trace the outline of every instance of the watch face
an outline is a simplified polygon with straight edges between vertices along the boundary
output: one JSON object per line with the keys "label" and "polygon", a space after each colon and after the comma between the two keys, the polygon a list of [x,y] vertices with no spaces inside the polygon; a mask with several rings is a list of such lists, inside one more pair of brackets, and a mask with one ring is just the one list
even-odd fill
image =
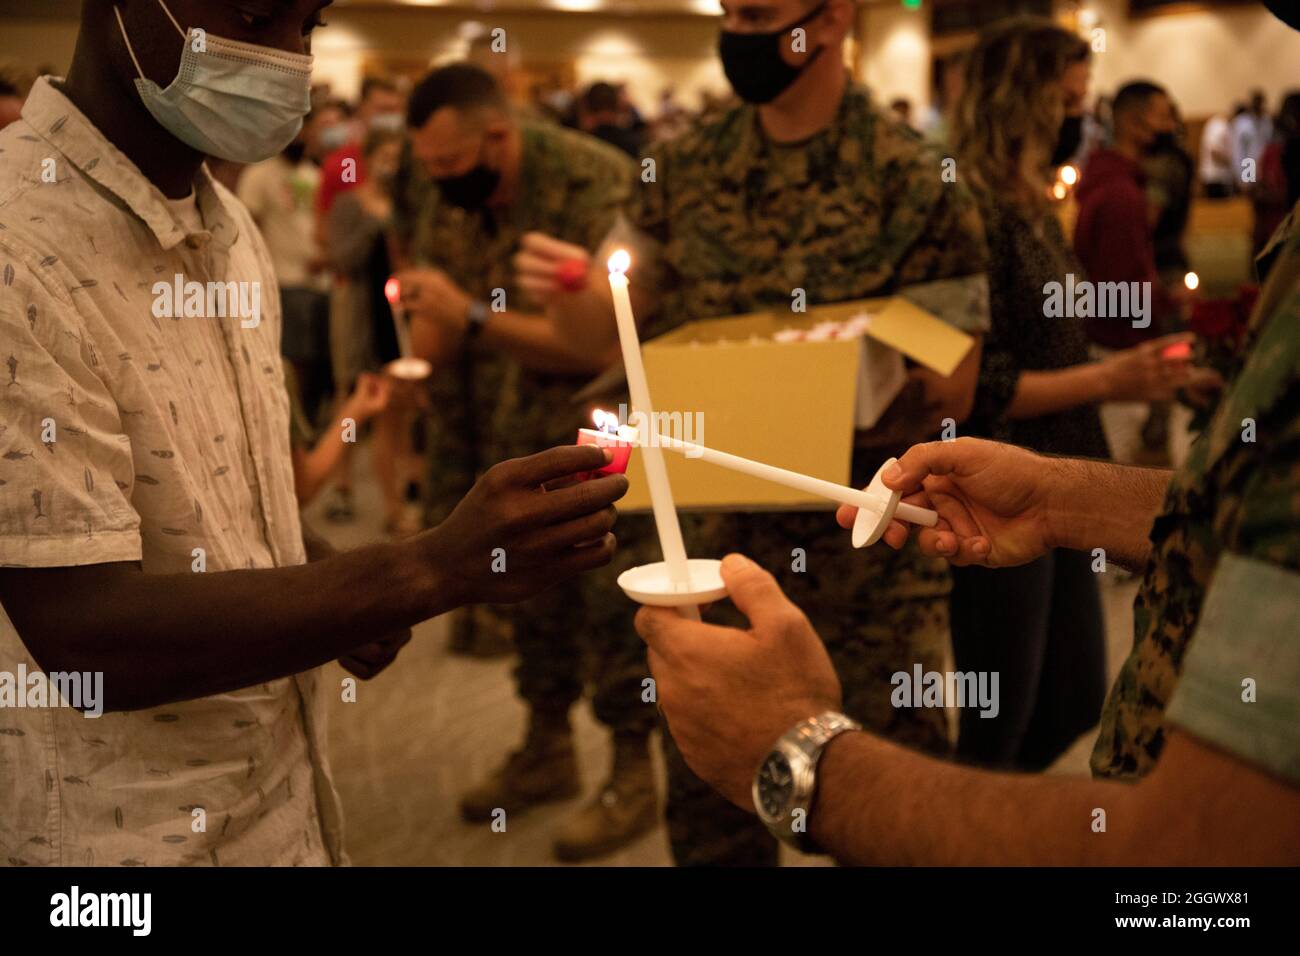
{"label": "watch face", "polygon": [[777,751],[770,753],[759,768],[757,793],[760,812],[767,818],[778,819],[783,816],[791,801],[793,790],[793,778],[789,761],[784,754]]}

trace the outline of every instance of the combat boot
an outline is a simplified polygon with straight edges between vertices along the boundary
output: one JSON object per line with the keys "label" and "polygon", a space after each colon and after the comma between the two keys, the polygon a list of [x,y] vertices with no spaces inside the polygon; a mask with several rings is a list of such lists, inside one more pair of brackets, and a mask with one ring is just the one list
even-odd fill
{"label": "combat boot", "polygon": [[463,819],[468,822],[487,822],[492,820],[494,811],[499,808],[511,813],[519,813],[540,804],[570,799],[580,794],[580,783],[574,746],[567,716],[541,718],[534,712],[530,717],[529,731],[522,747],[510,754],[505,763],[480,784],[463,795],[459,806]]}
{"label": "combat boot", "polygon": [[555,855],[561,861],[576,862],[609,854],[625,846],[655,827],[659,818],[659,806],[649,747],[649,735],[616,735],[613,767],[610,777],[593,800],[564,825],[553,847]]}

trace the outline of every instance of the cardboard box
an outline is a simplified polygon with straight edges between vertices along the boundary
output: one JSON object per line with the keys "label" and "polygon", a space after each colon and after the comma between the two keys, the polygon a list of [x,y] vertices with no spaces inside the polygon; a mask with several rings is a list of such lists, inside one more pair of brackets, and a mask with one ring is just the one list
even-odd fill
{"label": "cardboard box", "polygon": [[[658,432],[841,484],[849,482],[855,428],[873,425],[904,384],[903,354],[943,375],[950,375],[971,348],[974,339],[900,297],[890,297],[809,308],[808,313],[766,312],[690,323],[642,345]],[[707,509],[752,510],[792,510],[834,507],[826,500],[664,450],[669,476],[678,510]],[[780,342],[773,337],[783,329],[811,330],[824,321],[842,322],[861,316],[869,316],[866,336],[822,341]],[[619,506],[621,510],[649,510],[650,503],[639,452],[627,472],[632,487]]]}

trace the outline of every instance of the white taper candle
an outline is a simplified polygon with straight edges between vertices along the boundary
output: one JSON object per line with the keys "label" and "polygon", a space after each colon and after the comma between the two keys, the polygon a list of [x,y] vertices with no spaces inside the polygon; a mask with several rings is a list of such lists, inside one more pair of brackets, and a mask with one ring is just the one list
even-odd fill
{"label": "white taper candle", "polygon": [[[623,360],[633,410],[642,413],[647,423],[654,421],[653,410],[643,363],[638,333],[628,291],[627,269],[630,264],[630,257],[625,250],[618,250],[609,258],[609,279]],[[661,449],[656,447],[644,447],[642,458],[662,553],[673,585],[684,590],[690,586],[690,576],[684,544]],[[699,620],[698,608],[683,607],[678,609],[682,616]]]}
{"label": "white taper candle", "polygon": [[[654,446],[671,449],[687,456],[845,504],[880,512],[880,502],[865,492],[818,478],[709,448],[657,433],[653,433],[639,442],[647,453]],[[898,519],[930,528],[937,523],[938,514],[931,510],[900,502],[895,513]]]}

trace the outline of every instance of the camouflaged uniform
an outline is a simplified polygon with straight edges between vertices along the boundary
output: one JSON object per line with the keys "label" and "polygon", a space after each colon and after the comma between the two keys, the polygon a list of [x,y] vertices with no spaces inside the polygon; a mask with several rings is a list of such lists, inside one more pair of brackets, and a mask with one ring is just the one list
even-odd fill
{"label": "camouflaged uniform", "polygon": [[[1091,762],[1095,775],[1120,778],[1141,776],[1153,767],[1164,744],[1165,711],[1182,675],[1184,659],[1198,628],[1208,619],[1206,595],[1213,581],[1219,619],[1247,629],[1264,614],[1284,613],[1296,604],[1296,594],[1269,593],[1259,585],[1258,561],[1294,575],[1300,568],[1300,205],[1286,219],[1258,260],[1265,284],[1250,323],[1248,341],[1237,372],[1181,469],[1173,477],[1163,508],[1151,531],[1152,552],[1134,608],[1135,644],[1107,700]],[[1256,678],[1262,691],[1267,685],[1268,661],[1260,661],[1260,673],[1239,675]],[[1242,440],[1245,420],[1255,423],[1255,441]]]}
{"label": "camouflaged uniform", "polygon": [[[500,222],[488,212],[468,212],[441,202],[437,190],[417,180],[409,187],[421,196],[419,212],[409,225],[412,255],[418,264],[437,266],[474,298],[490,302],[496,289],[504,290],[506,309],[524,312],[534,308],[516,293],[513,259],[523,234],[535,230],[593,250],[609,231],[618,209],[627,202],[633,167],[627,156],[591,137],[544,123],[522,122],[523,155],[518,196]],[[535,372],[484,348],[470,348],[451,372],[436,376],[432,388],[436,417],[430,441],[433,520],[445,517],[486,467],[500,460],[532,454],[552,446],[574,443],[579,424],[588,424],[573,395],[590,377]],[[594,701],[597,717],[617,729],[648,729],[654,721],[654,709],[640,700],[640,682],[645,673],[644,647],[633,632],[595,629],[586,622],[580,582],[557,587],[510,612],[519,659],[517,678],[521,696],[538,710],[565,710],[580,697],[587,676],[597,685]],[[587,673],[579,663],[584,659],[593,670]]]}
{"label": "camouflaged uniform", "polygon": [[[803,144],[775,146],[761,133],[755,107],[739,106],[661,146],[654,155],[656,182],[639,184],[628,218],[645,235],[637,259],[653,258],[660,305],[647,327],[647,338],[684,322],[791,305],[793,289],[804,288],[809,306],[902,291],[941,317],[975,333],[988,327],[985,241],[974,201],[964,186],[942,181],[942,155],[872,107],[865,91],[850,88],[831,126]],[[948,750],[948,732],[942,709],[896,710],[890,703],[890,675],[918,663],[939,670],[947,650],[947,600],[950,584],[945,562],[880,546],[857,552],[829,510],[797,513],[682,515],[689,553],[702,557],[740,550],[771,571],[793,601],[805,610],[829,649],[845,690],[845,711],[894,740],[938,753]],[[776,844],[752,816],[732,806],[692,774],[668,741],[670,842],[678,864],[775,864]],[[658,542],[648,517],[620,517],[618,567],[660,559]],[[852,480],[864,487],[889,451],[855,454]],[[806,571],[793,572],[793,548],[806,550]],[[710,613],[710,619],[726,619],[730,606]]]}

